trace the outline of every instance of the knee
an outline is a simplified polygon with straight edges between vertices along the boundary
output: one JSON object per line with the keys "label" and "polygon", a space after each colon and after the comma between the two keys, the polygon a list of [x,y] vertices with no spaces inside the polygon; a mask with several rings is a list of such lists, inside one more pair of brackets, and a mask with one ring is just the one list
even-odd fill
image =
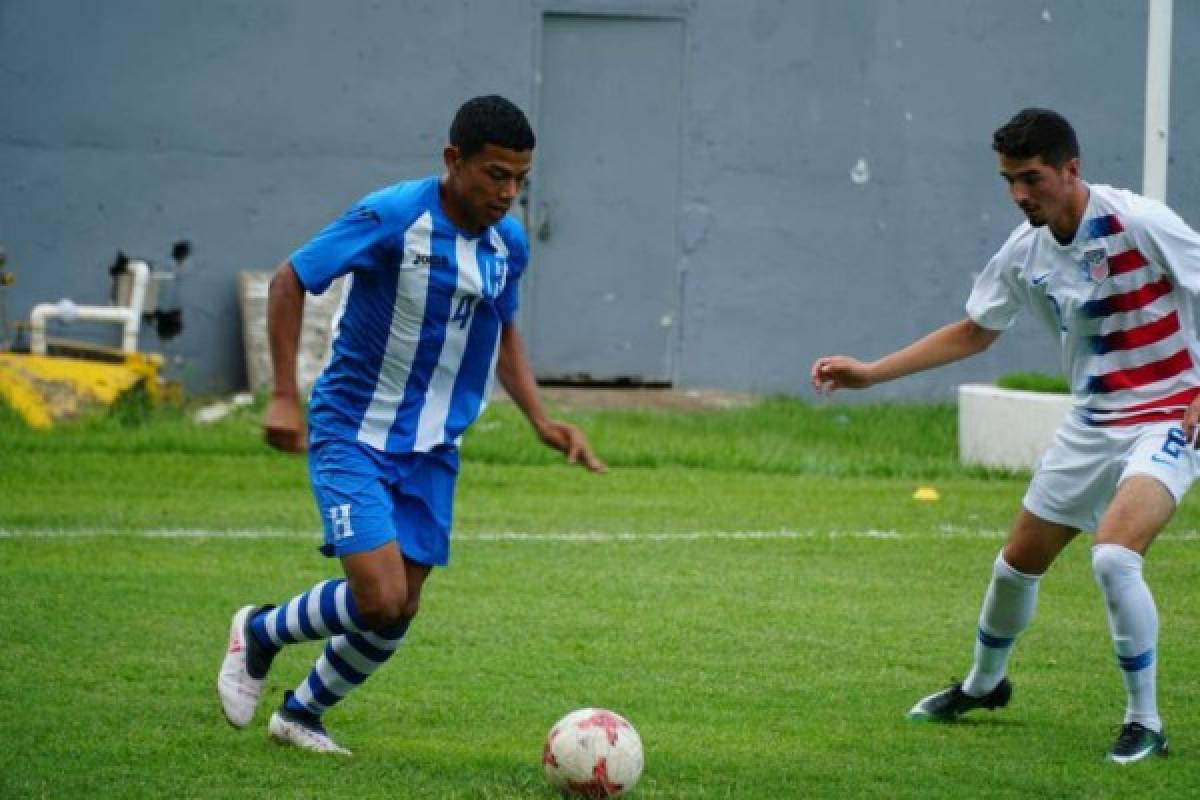
{"label": "knee", "polygon": [[403,586],[399,587],[378,587],[373,591],[364,591],[354,598],[359,614],[365,626],[370,630],[376,631],[394,628],[400,625],[408,618],[409,598]]}
{"label": "knee", "polygon": [[1104,589],[1113,586],[1125,578],[1136,574],[1141,570],[1142,558],[1138,553],[1121,545],[1104,543],[1095,545],[1092,550],[1092,563],[1093,573],[1098,584]]}
{"label": "knee", "polygon": [[993,563],[993,578],[997,583],[1019,587],[1034,586],[1040,581],[1042,574],[1025,570],[1014,564],[1010,560],[1005,550],[1001,550],[997,555]]}

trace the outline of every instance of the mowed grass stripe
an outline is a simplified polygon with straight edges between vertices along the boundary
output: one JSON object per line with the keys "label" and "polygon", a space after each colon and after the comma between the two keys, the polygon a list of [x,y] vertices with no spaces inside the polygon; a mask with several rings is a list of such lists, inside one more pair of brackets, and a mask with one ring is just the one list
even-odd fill
{"label": "mowed grass stripe", "polygon": [[[554,542],[577,543],[664,542],[684,543],[703,540],[724,541],[827,539],[923,540],[967,539],[1001,540],[1007,537],[1007,531],[996,529],[972,530],[949,527],[925,533],[904,533],[886,530],[807,530],[655,532],[614,532],[604,531],[584,532],[538,533],[510,531],[467,533],[453,535],[453,541],[467,543],[511,542],[550,543]],[[316,542],[315,534],[306,531],[250,530],[156,529],[138,531],[81,528],[77,529],[0,529],[0,539],[32,539],[122,537],[153,539],[277,539]],[[1200,542],[1200,530],[1174,530],[1162,536],[1158,544]]]}
{"label": "mowed grass stripe", "polygon": [[[550,533],[536,533],[512,531],[468,533],[453,535],[454,542],[566,542],[573,543],[672,542],[683,543],[702,540],[727,541],[766,540],[784,540],[830,538],[896,539],[959,536],[990,539],[1003,537],[1003,531],[951,532],[936,535],[904,534],[893,531],[866,530],[860,531],[803,531],[777,530],[762,531],[630,532],[609,532],[605,531]],[[77,529],[0,529],[0,538],[29,539],[120,537],[155,539],[284,539],[306,541],[315,539],[313,532],[268,530],[153,529],[138,531],[81,528]]]}

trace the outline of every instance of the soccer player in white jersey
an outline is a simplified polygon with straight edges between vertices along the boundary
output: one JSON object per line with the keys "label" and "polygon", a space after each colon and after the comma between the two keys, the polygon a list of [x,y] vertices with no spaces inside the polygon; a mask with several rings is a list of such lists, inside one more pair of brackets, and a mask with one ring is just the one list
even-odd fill
{"label": "soccer player in white jersey", "polygon": [[515,321],[518,284],[528,260],[528,243],[521,225],[508,214],[530,169],[535,138],[525,115],[508,100],[494,95],[470,99],[456,112],[444,151],[445,175],[390,186],[367,196],[283,263],[270,280],[267,323],[274,370],[274,389],[264,423],[268,442],[283,449],[302,450],[306,444],[294,369],[305,292],[322,293],[338,276],[349,275],[335,329],[332,358],[315,384],[309,406],[308,445],[310,482],[324,526],[323,554],[340,559],[345,578],[324,581],[278,606],[244,606],[233,615],[227,651],[218,676],[218,693],[227,721],[241,729],[251,722],[272,658],[283,646],[300,641],[328,640],[310,673],[271,716],[267,730],[277,741],[321,752],[348,753],[326,731],[321,716],[381,666],[398,647],[417,612],[422,587],[432,568],[447,564],[459,438],[483,410],[496,375],[543,442],[595,473],[606,470],[578,428],[546,417]]}
{"label": "soccer player in white jersey", "polygon": [[967,710],[1006,707],[1013,691],[1005,670],[1014,641],[1032,620],[1041,576],[1080,530],[1094,531],[1091,566],[1105,600],[1116,657],[1128,696],[1122,728],[1107,758],[1122,765],[1168,752],[1156,698],[1158,619],[1155,604],[1143,576],[1143,557],[1195,478],[1200,462],[1194,446],[1200,414],[1200,377],[1197,326],[1200,321],[1200,236],[1164,205],[1127,191],[1082,181],[1076,136],[1066,119],[1053,111],[1027,108],[993,134],[999,170],[1027,221],[1018,226],[978,277],[966,305],[966,316],[874,362],[839,355],[817,358],[810,377],[819,394],[842,388],[863,388],[969,357],[988,348],[1026,306],[1043,321],[1059,345],[1075,405],[1037,466],[1008,539],[996,559],[978,623],[973,666],[965,680],[920,700],[907,715],[916,720],[953,721]]}

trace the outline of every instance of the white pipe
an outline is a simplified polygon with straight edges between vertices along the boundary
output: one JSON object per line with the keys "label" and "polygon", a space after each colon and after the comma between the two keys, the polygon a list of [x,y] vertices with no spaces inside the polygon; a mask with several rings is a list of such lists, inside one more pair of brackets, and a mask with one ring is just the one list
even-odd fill
{"label": "white pipe", "polygon": [[137,337],[145,304],[146,294],[149,286],[150,268],[146,261],[138,260],[129,260],[126,265],[126,269],[133,274],[133,284],[130,296],[130,303],[129,308],[132,318],[126,322],[123,340],[123,349],[127,352],[137,352]]}
{"label": "white pipe", "polygon": [[77,305],[67,298],[55,303],[44,303],[36,305],[31,312],[31,353],[38,355],[47,355],[47,345],[45,332],[47,320],[57,318],[68,322],[78,319],[119,324],[123,326],[122,350],[126,352],[136,352],[138,335],[150,273],[149,266],[144,260],[130,260],[125,267],[134,275],[129,306],[99,306]]}
{"label": "white pipe", "polygon": [[1173,0],[1148,0],[1148,25],[1144,136],[1143,195],[1162,202],[1166,201],[1169,142],[1169,112]]}

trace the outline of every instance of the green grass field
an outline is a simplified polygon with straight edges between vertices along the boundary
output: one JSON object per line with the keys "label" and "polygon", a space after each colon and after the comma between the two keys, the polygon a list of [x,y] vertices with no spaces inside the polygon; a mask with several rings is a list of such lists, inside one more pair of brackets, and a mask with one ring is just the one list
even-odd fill
{"label": "green grass field", "polygon": [[[952,407],[820,407],[774,400],[750,409],[702,412],[564,410],[587,430],[614,470],[601,477],[563,466],[535,443],[511,406],[489,410],[465,448],[452,567],[434,574],[409,639],[392,662],[328,716],[330,729],[356,756],[344,761],[276,747],[264,735],[269,709],[306,674],[317,645],[289,647],[276,661],[258,717],[247,731],[228,728],[217,707],[214,684],[231,611],[247,602],[279,602],[337,571],[313,549],[319,533],[302,462],[261,446],[251,412],[205,429],[165,412],[131,425],[110,419],[37,435],[0,413],[0,797],[232,797],[553,798],[539,771],[542,736],[560,715],[582,705],[608,706],[635,722],[647,747],[638,798],[1182,797],[1200,794],[1200,622],[1196,619],[1200,506],[1189,500],[1153,551],[1147,571],[1162,617],[1160,697],[1174,756],[1123,769],[1103,763],[1125,702],[1084,540],[1072,545],[1044,582],[1038,615],[1013,656],[1014,705],[951,727],[907,723],[902,715],[917,698],[967,671],[980,598],[995,554],[1023,491],[1024,476],[962,469],[956,462]],[[911,499],[922,484],[942,492],[936,504]]]}

